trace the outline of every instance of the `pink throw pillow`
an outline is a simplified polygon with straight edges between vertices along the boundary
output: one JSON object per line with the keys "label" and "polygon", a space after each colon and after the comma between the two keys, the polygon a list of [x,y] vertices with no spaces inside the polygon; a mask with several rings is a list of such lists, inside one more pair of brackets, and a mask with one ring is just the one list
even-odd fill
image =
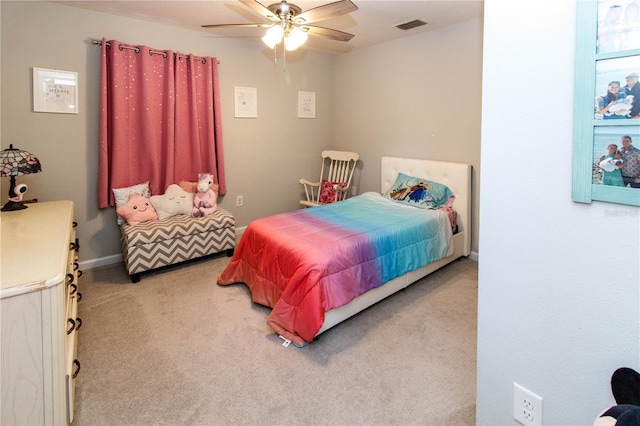
{"label": "pink throw pillow", "polygon": [[129,225],[133,226],[146,221],[159,219],[156,211],[152,205],[149,198],[144,197],[139,194],[135,193],[129,195],[127,203],[121,207],[117,209],[117,213],[124,218]]}
{"label": "pink throw pillow", "polygon": [[335,185],[339,185],[340,188],[345,188],[346,183],[342,182],[330,182],[323,179],[321,185],[320,193],[319,198],[320,203],[327,204],[332,203],[335,201],[341,201],[342,197],[342,192],[338,192],[336,199],[336,192],[334,188]]}

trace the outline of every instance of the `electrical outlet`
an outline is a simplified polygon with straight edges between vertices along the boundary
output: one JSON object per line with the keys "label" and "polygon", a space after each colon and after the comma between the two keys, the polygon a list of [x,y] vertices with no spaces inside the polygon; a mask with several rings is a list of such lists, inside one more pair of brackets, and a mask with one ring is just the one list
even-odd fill
{"label": "electrical outlet", "polygon": [[532,426],[542,426],[542,398],[529,390],[514,382],[513,397],[513,418],[523,425]]}
{"label": "electrical outlet", "polygon": [[237,196],[236,197],[236,206],[238,207],[242,207],[243,205],[243,196],[241,195]]}

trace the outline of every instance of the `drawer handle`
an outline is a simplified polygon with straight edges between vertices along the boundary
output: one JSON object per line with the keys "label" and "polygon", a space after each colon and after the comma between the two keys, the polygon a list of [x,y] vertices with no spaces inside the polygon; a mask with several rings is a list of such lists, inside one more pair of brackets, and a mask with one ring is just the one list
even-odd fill
{"label": "drawer handle", "polygon": [[71,282],[70,286],[72,289],[70,295],[72,295],[76,293],[77,291],[77,285],[72,283]]}
{"label": "drawer handle", "polygon": [[77,273],[78,278],[82,276],[83,272],[80,270],[78,270]]}
{"label": "drawer handle", "polygon": [[82,294],[78,292],[77,295],[77,301],[79,302],[82,298]]}
{"label": "drawer handle", "polygon": [[80,371],[80,362],[76,359],[74,359],[73,363],[76,367],[76,369],[72,376],[73,379],[75,379]]}
{"label": "drawer handle", "polygon": [[70,251],[74,251],[76,248],[76,244],[72,242],[71,244],[70,242]]}
{"label": "drawer handle", "polygon": [[77,237],[75,240],[75,248],[76,252],[78,252],[80,248],[80,245],[79,240]]}
{"label": "drawer handle", "polygon": [[71,285],[74,281],[74,275],[70,273],[68,273],[67,276],[67,285]]}
{"label": "drawer handle", "polygon": [[78,262],[74,262],[73,265],[74,272],[75,270],[76,272],[79,268],[79,264]]}
{"label": "drawer handle", "polygon": [[74,221],[73,220],[72,225],[74,228],[77,227],[78,223]]}
{"label": "drawer handle", "polygon": [[76,330],[79,330],[80,329],[82,325],[82,321],[80,317],[76,318],[76,323],[77,325]]}
{"label": "drawer handle", "polygon": [[76,323],[75,322],[73,319],[69,318],[67,322],[71,324],[71,328],[67,330],[66,334],[68,335],[72,333],[75,328]]}

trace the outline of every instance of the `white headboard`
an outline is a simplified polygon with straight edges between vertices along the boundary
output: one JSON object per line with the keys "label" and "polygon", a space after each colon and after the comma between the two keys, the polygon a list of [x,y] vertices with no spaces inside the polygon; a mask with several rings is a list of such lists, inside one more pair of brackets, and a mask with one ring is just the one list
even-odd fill
{"label": "white headboard", "polygon": [[464,232],[464,256],[470,255],[471,234],[471,165],[460,163],[385,156],[381,158],[381,192],[386,192],[396,180],[397,174],[401,172],[408,175],[426,179],[447,185],[456,196],[454,207],[458,215],[458,232]]}

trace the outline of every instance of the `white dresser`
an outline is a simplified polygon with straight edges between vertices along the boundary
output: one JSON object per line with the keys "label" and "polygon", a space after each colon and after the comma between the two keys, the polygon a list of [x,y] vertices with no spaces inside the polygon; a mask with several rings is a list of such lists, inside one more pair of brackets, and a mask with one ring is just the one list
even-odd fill
{"label": "white dresser", "polygon": [[5,425],[55,425],[72,423],[75,379],[80,367],[77,357],[77,338],[81,322],[77,313],[77,304],[81,297],[78,291],[78,249],[73,220],[73,203],[69,201],[30,203],[27,209],[0,213],[1,231],[0,307],[1,323],[0,358],[1,398],[0,424]]}

